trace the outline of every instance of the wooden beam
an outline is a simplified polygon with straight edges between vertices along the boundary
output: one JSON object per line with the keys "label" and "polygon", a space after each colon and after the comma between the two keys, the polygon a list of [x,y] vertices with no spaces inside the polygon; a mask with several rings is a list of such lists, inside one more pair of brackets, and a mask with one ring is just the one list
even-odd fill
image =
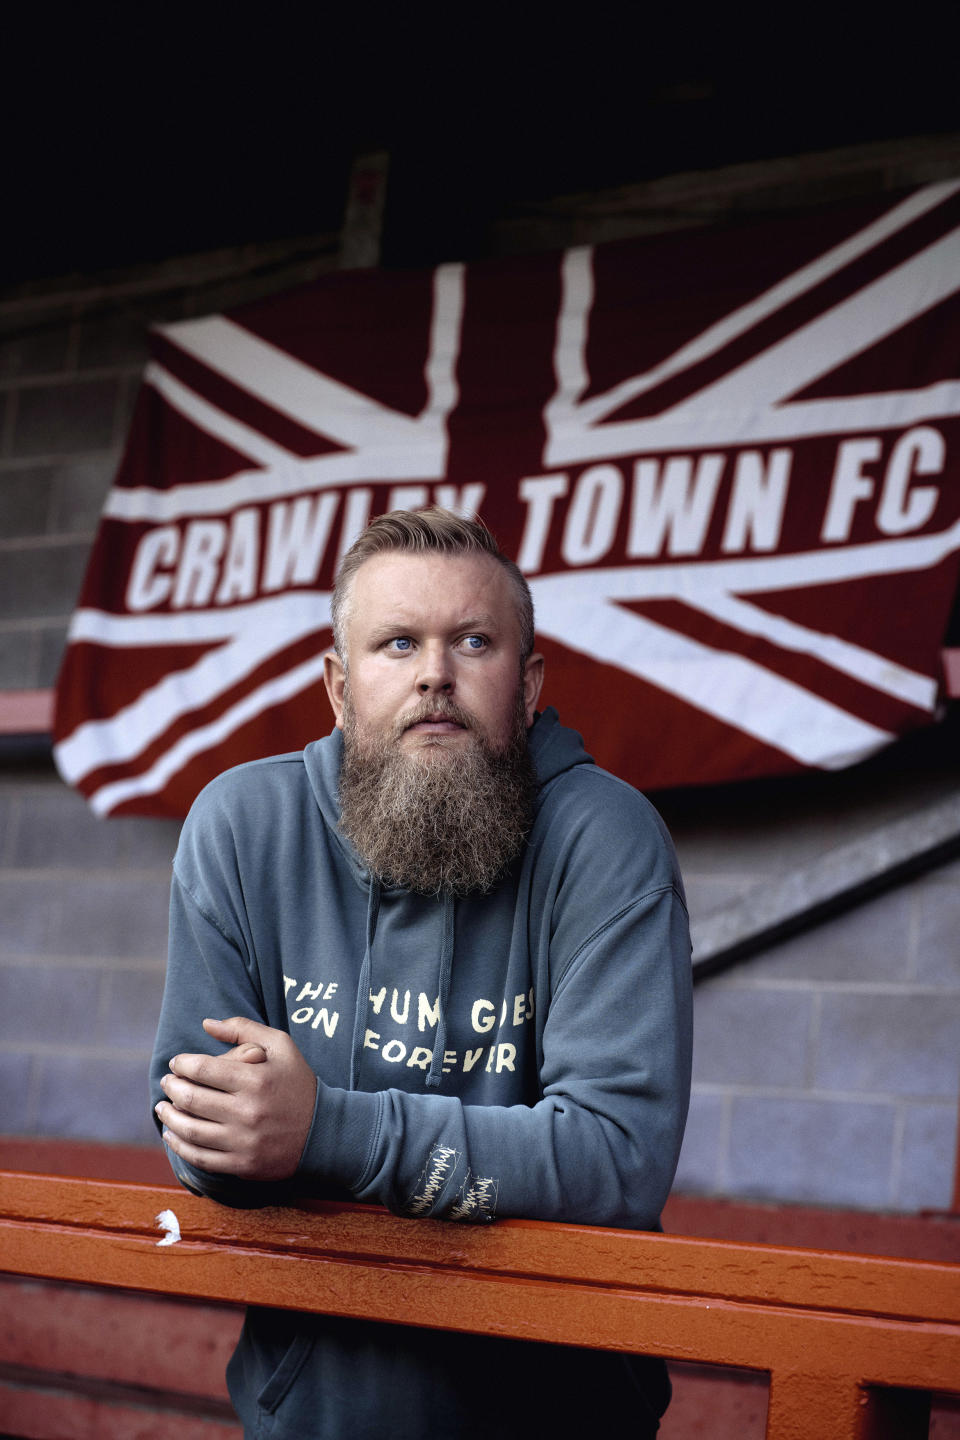
{"label": "wooden beam", "polygon": [[694,977],[709,975],[859,902],[885,888],[960,853],[960,787],[932,804],[870,829],[868,833],[778,877],[767,877],[722,908],[691,921]]}
{"label": "wooden beam", "polygon": [[[11,1273],[456,1330],[662,1356],[769,1372],[773,1380],[769,1440],[880,1440],[887,1393],[900,1389],[960,1393],[960,1266],[741,1244],[516,1220],[480,1227],[401,1219],[371,1207],[328,1204],[249,1211],[230,1210],[174,1189],[5,1173],[0,1176],[0,1265]],[[156,1217],[166,1209],[176,1213],[181,1240],[160,1246]]]}

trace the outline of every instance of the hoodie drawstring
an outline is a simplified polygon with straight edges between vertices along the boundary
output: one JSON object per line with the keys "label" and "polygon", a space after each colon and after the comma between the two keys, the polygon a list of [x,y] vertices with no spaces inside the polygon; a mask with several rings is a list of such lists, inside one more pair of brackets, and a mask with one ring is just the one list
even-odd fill
{"label": "hoodie drawstring", "polygon": [[438,984],[438,1023],[432,1058],[426,1081],[427,1088],[438,1088],[442,1080],[443,1060],[446,1048],[447,1026],[446,1018],[448,998],[451,979],[454,942],[454,901],[452,895],[445,893],[443,900],[442,934]]}
{"label": "hoodie drawstring", "polygon": [[359,1073],[367,1015],[371,968],[371,953],[380,905],[381,892],[379,883],[375,877],[371,877],[367,909],[365,950],[358,981],[350,1074],[350,1090],[356,1090],[359,1082]]}
{"label": "hoodie drawstring", "polygon": [[[443,1057],[446,1049],[448,996],[451,982],[454,945],[454,898],[446,893],[443,898],[442,922],[438,982],[438,1017],[436,1037],[430,1066],[426,1080],[426,1087],[434,1089],[442,1084]],[[375,878],[371,878],[367,909],[365,950],[358,981],[350,1071],[350,1089],[355,1090],[358,1086],[371,983],[372,949],[381,901],[380,883]]]}

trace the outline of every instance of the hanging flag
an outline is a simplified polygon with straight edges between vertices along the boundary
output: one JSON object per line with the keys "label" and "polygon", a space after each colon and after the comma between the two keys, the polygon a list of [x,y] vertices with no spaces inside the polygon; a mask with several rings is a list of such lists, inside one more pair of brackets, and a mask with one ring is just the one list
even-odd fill
{"label": "hanging flag", "polygon": [[646,790],[854,764],[937,715],[941,644],[954,593],[960,544],[960,181],[926,186],[903,197],[726,228],[417,272],[345,272],[253,305],[157,328],[125,452],[94,545],[58,684],[54,754],[63,777],[86,794],[96,812],[182,815],[201,786],[226,767],[256,756],[299,748],[332,724],[321,680],[332,582],[340,556],[374,514],[433,503],[481,516],[530,579],[548,674],[544,697],[581,731],[600,762]]}

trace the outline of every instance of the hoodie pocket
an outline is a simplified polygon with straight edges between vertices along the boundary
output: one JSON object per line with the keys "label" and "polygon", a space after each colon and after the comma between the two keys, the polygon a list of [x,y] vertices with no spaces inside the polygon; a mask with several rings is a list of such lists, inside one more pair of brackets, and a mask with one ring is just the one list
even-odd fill
{"label": "hoodie pocket", "polygon": [[314,1346],[314,1335],[308,1332],[295,1335],[283,1355],[279,1363],[256,1397],[257,1406],[263,1411],[269,1414],[274,1414],[289,1392]]}

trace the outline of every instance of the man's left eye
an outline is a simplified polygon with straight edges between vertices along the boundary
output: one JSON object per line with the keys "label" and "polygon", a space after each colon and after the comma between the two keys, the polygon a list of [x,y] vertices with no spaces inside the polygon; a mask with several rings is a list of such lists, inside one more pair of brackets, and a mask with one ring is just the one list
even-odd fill
{"label": "man's left eye", "polygon": [[467,649],[475,651],[479,651],[486,647],[487,642],[484,636],[476,635],[470,635],[464,638],[464,643]]}

